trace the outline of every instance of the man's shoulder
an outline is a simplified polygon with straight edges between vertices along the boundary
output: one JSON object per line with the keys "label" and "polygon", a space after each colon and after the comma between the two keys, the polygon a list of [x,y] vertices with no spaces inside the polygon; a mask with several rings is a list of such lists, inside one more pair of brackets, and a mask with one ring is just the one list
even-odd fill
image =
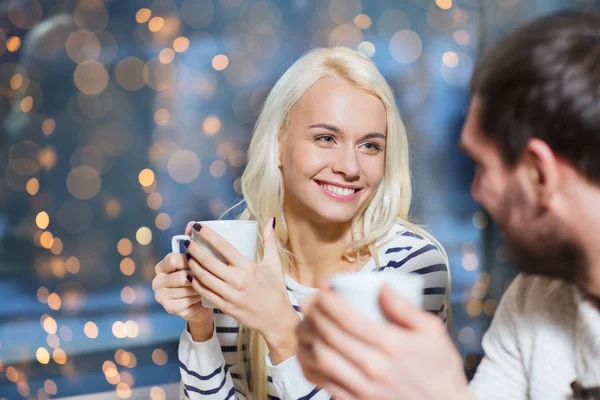
{"label": "man's shoulder", "polygon": [[574,303],[574,289],[573,285],[562,280],[535,275],[519,274],[509,286],[504,295],[501,302],[512,312],[525,316],[531,316],[531,314],[537,314],[556,315],[567,311]]}

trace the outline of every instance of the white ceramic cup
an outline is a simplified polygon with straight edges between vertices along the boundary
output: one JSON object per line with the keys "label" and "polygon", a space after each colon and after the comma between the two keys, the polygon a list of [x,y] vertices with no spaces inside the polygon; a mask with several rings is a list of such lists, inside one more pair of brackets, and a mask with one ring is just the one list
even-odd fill
{"label": "white ceramic cup", "polygon": [[[211,221],[197,221],[200,225],[208,227],[226,240],[237,250],[243,255],[253,260],[256,260],[256,250],[258,235],[258,224],[256,221],[242,220],[215,220]],[[224,258],[209,245],[197,236],[196,232],[192,229],[192,235],[177,235],[172,238],[172,253],[181,253],[180,241],[188,240],[198,243],[204,249],[210,252],[222,261],[227,263]],[[218,308],[212,303],[203,298],[203,306],[209,308]]]}
{"label": "white ceramic cup", "polygon": [[366,316],[377,322],[384,322],[386,319],[381,310],[379,303],[379,294],[384,283],[391,287],[396,293],[403,297],[416,307],[422,307],[423,293],[423,288],[424,284],[422,275],[412,274],[384,273],[377,272],[371,272],[367,273],[347,273],[336,275],[330,279],[330,283],[334,291],[341,298],[351,306]]}

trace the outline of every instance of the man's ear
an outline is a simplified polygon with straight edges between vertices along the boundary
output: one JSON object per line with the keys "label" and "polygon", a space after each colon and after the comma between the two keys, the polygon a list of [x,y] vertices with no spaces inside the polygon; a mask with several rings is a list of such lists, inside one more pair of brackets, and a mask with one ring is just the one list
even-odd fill
{"label": "man's ear", "polygon": [[547,205],[552,197],[559,188],[561,176],[559,168],[560,164],[553,150],[549,147],[547,143],[540,139],[534,138],[527,143],[525,151],[525,158],[527,165],[531,185],[541,205]]}

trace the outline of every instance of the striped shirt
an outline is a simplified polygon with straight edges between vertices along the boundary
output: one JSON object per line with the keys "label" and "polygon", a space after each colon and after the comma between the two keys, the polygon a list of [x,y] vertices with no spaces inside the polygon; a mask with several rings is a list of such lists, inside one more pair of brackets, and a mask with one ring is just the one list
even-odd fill
{"label": "striped shirt", "polygon": [[[239,323],[216,308],[214,316],[215,328],[213,336],[206,342],[194,342],[187,329],[182,333],[178,351],[181,375],[180,399],[212,399],[216,400],[245,399],[251,398],[244,389],[242,375],[246,368],[246,361],[240,359],[237,349]],[[447,288],[449,270],[442,254],[432,241],[408,230],[399,224],[395,224],[387,235],[377,242],[383,245],[377,250],[381,267],[378,269],[375,261],[372,257],[358,273],[366,273],[375,271],[386,274],[401,274],[414,273],[422,275],[424,279],[423,308],[446,318],[445,296]],[[318,388],[304,377],[296,356],[274,366],[267,355],[266,360],[268,379],[268,400],[287,399],[312,400],[328,400],[332,397],[323,389]],[[314,293],[317,289],[303,286],[286,275],[286,284],[289,298],[293,307],[302,318],[299,306],[304,297]],[[246,350],[244,346],[243,352],[246,359]]]}

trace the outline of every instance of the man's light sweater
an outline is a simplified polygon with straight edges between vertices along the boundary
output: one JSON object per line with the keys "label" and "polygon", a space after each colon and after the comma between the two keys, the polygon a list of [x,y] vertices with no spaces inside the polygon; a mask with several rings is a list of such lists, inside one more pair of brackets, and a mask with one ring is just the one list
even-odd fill
{"label": "man's light sweater", "polygon": [[600,386],[600,310],[575,286],[556,280],[540,277],[519,275],[507,290],[496,313],[490,328],[483,338],[484,357],[470,386],[474,399],[572,399],[571,383],[576,380],[584,387]]}

